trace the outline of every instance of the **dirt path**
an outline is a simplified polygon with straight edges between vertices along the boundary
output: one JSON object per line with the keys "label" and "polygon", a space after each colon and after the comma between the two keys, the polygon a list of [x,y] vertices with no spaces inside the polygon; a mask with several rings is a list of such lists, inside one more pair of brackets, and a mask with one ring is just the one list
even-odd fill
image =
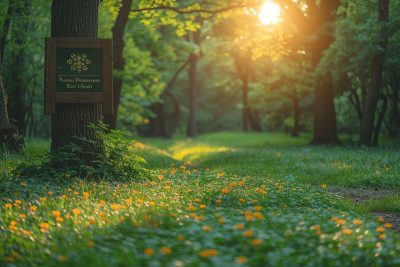
{"label": "dirt path", "polygon": [[[360,204],[366,204],[370,201],[372,201],[387,197],[399,193],[389,190],[364,189],[356,188],[332,187],[328,190],[332,193],[354,201]],[[393,229],[400,233],[400,213],[396,212],[381,211],[377,210],[378,211],[371,211],[371,214],[384,217],[385,221],[393,224]]]}

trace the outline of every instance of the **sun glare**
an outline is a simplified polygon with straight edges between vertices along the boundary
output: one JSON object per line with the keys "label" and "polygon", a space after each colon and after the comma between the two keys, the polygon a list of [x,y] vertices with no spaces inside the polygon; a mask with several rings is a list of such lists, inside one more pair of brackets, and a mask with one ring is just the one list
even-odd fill
{"label": "sun glare", "polygon": [[279,5],[272,1],[267,1],[262,7],[259,16],[261,23],[266,26],[273,24],[278,23],[281,18],[281,9]]}

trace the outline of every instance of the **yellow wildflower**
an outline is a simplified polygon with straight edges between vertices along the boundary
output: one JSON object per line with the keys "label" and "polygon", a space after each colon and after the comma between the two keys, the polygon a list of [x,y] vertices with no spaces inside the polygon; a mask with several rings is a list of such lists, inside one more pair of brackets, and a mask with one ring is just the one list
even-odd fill
{"label": "yellow wildflower", "polygon": [[258,246],[262,244],[264,242],[260,239],[253,239],[251,242],[253,246]]}
{"label": "yellow wildflower", "polygon": [[225,195],[230,193],[230,190],[226,188],[223,188],[221,191],[222,194],[226,194]]}
{"label": "yellow wildflower", "polygon": [[235,262],[238,264],[244,264],[248,261],[247,257],[243,256],[238,256],[240,257],[236,258]]}
{"label": "yellow wildflower", "polygon": [[238,224],[236,224],[234,228],[236,230],[243,230],[244,229],[244,225],[240,223]]}
{"label": "yellow wildflower", "polygon": [[393,225],[390,223],[385,223],[384,226],[385,228],[389,229],[393,228]]}
{"label": "yellow wildflower", "polygon": [[203,231],[208,233],[212,231],[212,228],[208,226],[203,226]]}
{"label": "yellow wildflower", "polygon": [[161,248],[161,253],[165,255],[168,255],[172,253],[172,249],[170,247],[164,246],[162,247]]}
{"label": "yellow wildflower", "polygon": [[381,227],[377,227],[376,230],[377,232],[382,233],[385,231],[385,228]]}
{"label": "yellow wildflower", "polygon": [[144,251],[145,254],[149,256],[151,256],[155,254],[155,253],[154,249],[150,248],[146,248]]}
{"label": "yellow wildflower", "polygon": [[72,210],[72,212],[75,216],[80,214],[81,213],[80,209],[76,208]]}
{"label": "yellow wildflower", "polygon": [[88,199],[90,195],[90,193],[88,192],[83,192],[82,194],[83,198]]}
{"label": "yellow wildflower", "polygon": [[352,222],[356,225],[360,225],[364,222],[361,220],[357,219]]}
{"label": "yellow wildflower", "polygon": [[215,249],[208,249],[200,251],[199,255],[204,258],[214,257],[218,255],[218,251]]}
{"label": "yellow wildflower", "polygon": [[352,234],[352,230],[350,229],[345,228],[344,230],[343,228],[343,234],[347,235],[351,235]]}
{"label": "yellow wildflower", "polygon": [[60,211],[55,210],[53,211],[52,212],[53,217],[59,217],[61,215]]}
{"label": "yellow wildflower", "polygon": [[248,238],[253,236],[253,231],[249,230],[246,230],[243,234],[244,237]]}

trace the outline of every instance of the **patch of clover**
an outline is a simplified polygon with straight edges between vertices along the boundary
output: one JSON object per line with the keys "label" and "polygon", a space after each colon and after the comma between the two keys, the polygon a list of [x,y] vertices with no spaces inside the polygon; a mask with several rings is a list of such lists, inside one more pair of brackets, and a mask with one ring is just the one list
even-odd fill
{"label": "patch of clover", "polygon": [[67,64],[71,66],[70,67],[71,71],[75,71],[79,73],[80,73],[83,71],[88,71],[88,65],[92,64],[91,63],[91,61],[86,53],[79,54],[73,53],[72,53],[70,57],[71,58],[67,60]]}

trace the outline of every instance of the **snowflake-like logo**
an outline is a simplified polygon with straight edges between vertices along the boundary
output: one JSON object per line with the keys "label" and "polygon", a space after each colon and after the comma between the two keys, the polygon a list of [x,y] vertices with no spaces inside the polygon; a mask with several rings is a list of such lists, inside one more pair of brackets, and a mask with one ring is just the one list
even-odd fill
{"label": "snowflake-like logo", "polygon": [[78,54],[80,53],[72,53],[70,57],[70,59],[68,59],[66,63],[71,66],[70,67],[71,71],[75,71],[79,73],[88,71],[88,65],[92,64],[90,59],[86,53]]}

